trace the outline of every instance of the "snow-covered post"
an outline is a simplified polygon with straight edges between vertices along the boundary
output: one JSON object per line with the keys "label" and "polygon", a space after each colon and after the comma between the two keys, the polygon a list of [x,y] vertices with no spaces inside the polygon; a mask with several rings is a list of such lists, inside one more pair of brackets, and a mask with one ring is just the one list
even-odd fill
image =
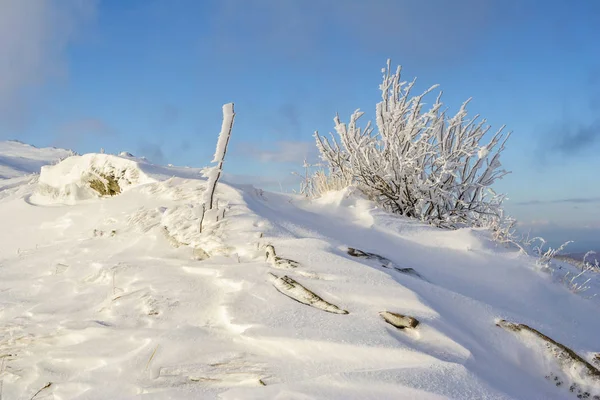
{"label": "snow-covered post", "polygon": [[217,162],[217,165],[209,169],[206,175],[208,178],[207,186],[203,196],[203,211],[200,223],[200,233],[202,230],[202,224],[205,212],[213,209],[215,191],[217,183],[221,175],[223,165],[235,117],[234,106],[233,102],[223,105],[223,121],[217,144],[215,153],[212,161],[213,163]]}

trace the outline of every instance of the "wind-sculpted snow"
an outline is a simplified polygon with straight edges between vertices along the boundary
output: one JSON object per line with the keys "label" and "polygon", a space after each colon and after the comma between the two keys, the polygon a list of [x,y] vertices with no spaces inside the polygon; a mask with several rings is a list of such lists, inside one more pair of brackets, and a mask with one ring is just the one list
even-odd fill
{"label": "wind-sculpted snow", "polygon": [[[95,196],[69,204],[34,201],[41,185],[31,177],[0,189],[0,359],[0,383],[2,399],[43,398],[70,399],[266,399],[275,398],[338,399],[561,399],[573,396],[566,384],[557,387],[550,375],[568,383],[566,371],[549,362],[547,348],[530,344],[494,325],[499,318],[529,325],[590,360],[600,351],[597,334],[600,330],[599,299],[573,294],[536,266],[534,260],[507,249],[494,247],[481,230],[447,232],[384,213],[368,201],[344,190],[313,202],[294,196],[258,191],[249,186],[218,185],[215,198],[226,215],[198,230],[198,210],[207,183],[196,169],[155,166],[131,157],[116,157],[139,172],[139,179],[114,196]],[[309,294],[349,312],[347,316],[325,311]],[[420,323],[414,328],[396,329],[380,315],[386,310],[395,322]],[[350,247],[381,258],[354,257],[346,253]],[[396,268],[411,268],[426,279],[399,272]],[[68,171],[88,168],[85,156]],[[277,251],[266,258],[268,246]],[[589,389],[579,382],[583,394]]]}

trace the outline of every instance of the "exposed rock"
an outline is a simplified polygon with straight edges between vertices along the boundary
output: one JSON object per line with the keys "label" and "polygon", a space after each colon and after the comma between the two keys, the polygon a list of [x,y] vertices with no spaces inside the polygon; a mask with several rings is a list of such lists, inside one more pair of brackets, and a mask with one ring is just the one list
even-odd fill
{"label": "exposed rock", "polygon": [[192,257],[195,260],[201,261],[210,258],[209,254],[201,248],[197,247],[193,249]]}
{"label": "exposed rock", "polygon": [[404,274],[410,275],[421,279],[425,280],[416,270],[410,267],[406,268],[402,268],[394,267],[394,271],[395,270]]}
{"label": "exposed rock", "polygon": [[382,311],[384,312],[380,312],[380,316],[388,323],[399,329],[411,328],[415,328],[419,325],[419,321],[412,317],[386,311]]}
{"label": "exposed rock", "polygon": [[274,246],[270,245],[267,245],[265,248],[266,261],[273,263],[277,258]]}
{"label": "exposed rock", "polygon": [[272,284],[278,291],[296,301],[322,310],[328,312],[338,314],[348,314],[348,311],[341,309],[335,305],[324,300],[313,292],[309,290],[293,279],[287,276],[279,277],[271,273],[269,273]]}
{"label": "exposed rock", "polygon": [[378,261],[384,269],[385,268],[392,269],[398,272],[416,277],[425,280],[414,268],[402,268],[398,267],[390,260],[384,257],[374,253],[371,253],[349,247],[347,251],[348,254],[354,257],[368,259],[373,259]]}
{"label": "exposed rock", "polygon": [[380,260],[388,260],[376,254],[372,253],[365,252],[354,248],[349,247],[347,251],[348,254],[354,257],[356,257],[370,259],[374,258]]}
{"label": "exposed rock", "polygon": [[581,357],[571,349],[564,345],[554,340],[533,328],[524,324],[513,323],[505,320],[499,320],[496,325],[505,329],[519,334],[523,334],[523,332],[529,332],[536,338],[544,343],[554,356],[562,367],[570,369],[574,366],[581,370],[582,375],[588,377],[596,382],[600,382],[600,370]]}
{"label": "exposed rock", "polygon": [[296,268],[300,266],[300,264],[294,260],[282,258],[277,256],[273,245],[268,245],[265,247],[266,261],[272,264],[275,268],[284,269]]}

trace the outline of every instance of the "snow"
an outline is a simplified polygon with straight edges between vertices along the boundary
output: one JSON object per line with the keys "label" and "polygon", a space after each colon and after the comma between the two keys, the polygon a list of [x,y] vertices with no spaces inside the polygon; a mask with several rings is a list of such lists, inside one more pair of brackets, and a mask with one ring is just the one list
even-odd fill
{"label": "snow", "polygon": [[224,159],[234,120],[235,115],[234,111],[234,107],[233,103],[229,103],[222,106],[223,113],[223,118],[221,130],[219,134],[215,153],[212,162],[220,162]]}
{"label": "snow", "polygon": [[489,152],[489,150],[487,146],[482,146],[478,151],[478,158],[480,159],[484,159],[488,156]]}
{"label": "snow", "polygon": [[[591,296],[600,286],[596,279],[588,291],[576,295],[527,256],[494,245],[483,230],[446,231],[388,214],[350,190],[327,194],[317,201],[219,182],[216,195],[225,217],[210,221],[199,234],[198,219],[206,182],[197,169],[155,166],[131,157],[90,154],[73,157],[43,170],[40,176],[29,175],[0,190],[0,339],[0,394],[3,399],[29,399],[42,388],[36,399],[459,399],[555,399],[576,398],[568,389],[572,382],[593,395],[600,394],[600,383],[582,377],[579,370],[552,357],[547,348],[495,325],[499,319],[529,325],[588,359],[600,351],[600,299]],[[90,170],[125,173],[129,182],[121,193],[111,197],[87,196],[85,176]],[[279,280],[284,275],[348,314],[335,314],[291,299],[288,294],[310,303],[301,287],[290,288]],[[421,323],[414,329],[396,329],[380,316],[383,311],[414,317]],[[347,254],[348,247],[379,255],[400,268],[413,268],[423,279],[384,266],[375,258],[358,258]],[[12,157],[23,157],[22,166],[39,161],[27,146]],[[51,186],[63,195],[51,197],[45,187]],[[565,383],[559,386],[545,376],[557,376]],[[84,190],[67,196],[66,187]],[[207,260],[196,255],[201,251],[211,255]],[[269,245],[277,252],[267,259]],[[284,262],[294,262],[283,271]]]}
{"label": "snow", "polygon": [[39,173],[41,166],[57,162],[62,159],[75,154],[69,150],[53,148],[37,148],[33,146],[16,141],[0,141],[0,185],[4,180],[22,177],[34,173]]}
{"label": "snow", "polygon": [[73,204],[80,201],[97,197],[100,195],[90,187],[89,182],[93,179],[102,179],[106,176],[114,176],[117,180],[121,190],[126,190],[133,186],[155,182],[156,181],[145,174],[138,163],[129,159],[106,154],[88,154],[81,156],[71,156],[58,164],[42,166],[39,181],[39,190],[31,200],[48,204],[53,202]]}

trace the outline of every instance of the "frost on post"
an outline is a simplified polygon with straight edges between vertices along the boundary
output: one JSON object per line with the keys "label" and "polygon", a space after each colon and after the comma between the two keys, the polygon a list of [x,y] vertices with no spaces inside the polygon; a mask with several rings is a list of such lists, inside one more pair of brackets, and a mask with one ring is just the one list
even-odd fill
{"label": "frost on post", "polygon": [[455,115],[449,115],[441,102],[441,93],[427,110],[423,98],[437,87],[434,86],[418,96],[410,95],[415,83],[401,81],[400,66],[393,72],[389,60],[383,72],[383,81],[380,87],[382,99],[376,106],[376,122],[374,126],[369,122],[363,129],[358,122],[364,112],[357,110],[352,114],[348,123],[343,123],[338,115],[334,119],[336,135],[331,134],[331,139],[315,133],[316,143],[322,159],[328,164],[329,175],[351,182],[370,198],[389,211],[444,227],[476,226],[497,227],[503,219],[501,206],[504,196],[491,191],[491,184],[508,173],[501,166],[499,158],[509,135],[505,135],[502,128],[489,136],[487,143],[481,143],[490,130],[485,120],[479,120],[478,116],[468,119],[466,107],[469,101],[465,102]]}
{"label": "frost on post", "polygon": [[203,195],[202,201],[203,205],[203,212],[200,223],[200,232],[202,229],[202,224],[204,217],[204,212],[214,209],[214,197],[217,183],[221,175],[224,161],[235,117],[233,102],[227,104],[223,105],[223,121],[217,144],[215,153],[212,162],[215,163],[219,163],[217,165],[208,169],[205,173],[205,175],[208,179],[206,189]]}

